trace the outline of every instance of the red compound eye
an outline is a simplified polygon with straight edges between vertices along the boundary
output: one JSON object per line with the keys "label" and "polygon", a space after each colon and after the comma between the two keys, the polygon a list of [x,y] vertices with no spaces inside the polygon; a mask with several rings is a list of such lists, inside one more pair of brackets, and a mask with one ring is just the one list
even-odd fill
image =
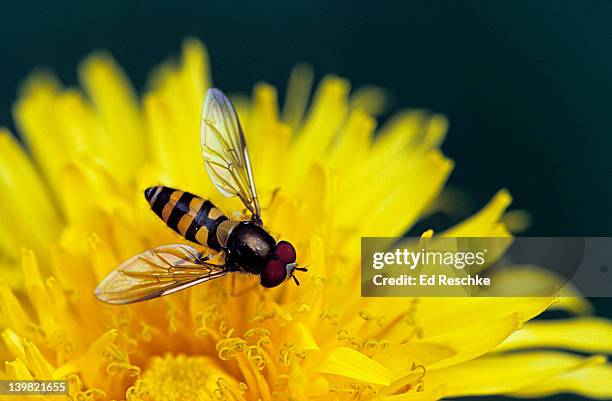
{"label": "red compound eye", "polygon": [[296,260],[296,253],[295,249],[289,242],[285,241],[279,241],[275,249],[274,254],[278,259],[286,264],[294,263]]}
{"label": "red compound eye", "polygon": [[261,285],[268,288],[275,287],[281,284],[285,279],[287,274],[287,270],[284,262],[274,259],[270,259],[264,268],[260,273],[260,281]]}

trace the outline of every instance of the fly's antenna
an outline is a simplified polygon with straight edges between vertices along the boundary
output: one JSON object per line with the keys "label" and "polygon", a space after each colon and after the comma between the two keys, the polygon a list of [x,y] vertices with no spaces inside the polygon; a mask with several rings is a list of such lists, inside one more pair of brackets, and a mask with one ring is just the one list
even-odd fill
{"label": "fly's antenna", "polygon": [[[307,272],[308,271],[307,267],[295,267],[294,270],[295,272],[295,270],[303,272]],[[300,284],[299,280],[297,278],[293,272],[292,272],[291,276],[297,285],[299,286]]]}

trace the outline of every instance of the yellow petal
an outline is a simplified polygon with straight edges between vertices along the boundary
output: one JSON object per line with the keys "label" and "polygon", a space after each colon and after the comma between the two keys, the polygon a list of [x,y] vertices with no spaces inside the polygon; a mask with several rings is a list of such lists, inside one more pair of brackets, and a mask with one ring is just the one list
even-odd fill
{"label": "yellow petal", "polygon": [[39,268],[38,261],[35,255],[31,250],[23,249],[22,263],[24,278],[24,285],[30,301],[35,311],[38,318],[38,323],[46,333],[53,333],[56,327],[56,323],[57,317],[48,293]]}
{"label": "yellow petal", "polygon": [[325,394],[328,390],[323,388],[323,391],[318,391],[317,387],[321,386],[318,381],[309,381],[307,373],[300,367],[295,367],[291,372],[287,380],[288,388],[290,395],[290,399],[298,401],[308,401],[309,396],[316,396],[318,392]]}
{"label": "yellow petal", "polygon": [[22,273],[17,266],[18,264],[7,257],[0,259],[0,276],[3,281],[11,288],[16,289],[22,288],[23,284],[23,277]]}
{"label": "yellow petal", "polygon": [[58,175],[58,181],[63,189],[59,197],[68,220],[70,224],[85,226],[87,233],[94,232],[103,232],[103,223],[94,224],[92,216],[103,211],[111,212],[120,206],[118,199],[121,194],[121,189],[116,185],[111,175],[107,169],[90,158],[80,158],[79,160],[69,163],[62,168]]}
{"label": "yellow petal", "polygon": [[536,385],[527,387],[511,394],[512,396],[521,397],[535,397],[540,398],[559,393],[575,393],[590,398],[606,400],[612,399],[612,365],[608,364],[607,365],[591,366],[587,366],[553,377],[540,381]]}
{"label": "yellow petal", "polygon": [[[253,103],[249,115],[248,123],[243,125],[247,144],[253,166],[253,171],[255,175],[255,181],[259,184],[257,189],[265,198],[266,193],[280,187],[283,179],[283,174],[278,168],[288,162],[286,151],[290,138],[289,132],[286,126],[280,122],[278,114],[277,92],[273,86],[263,83],[258,83],[253,89]],[[272,183],[268,178],[272,176],[277,176],[278,180]],[[271,183],[275,187],[270,187]]]}
{"label": "yellow petal", "polygon": [[[9,380],[33,380],[34,378],[30,373],[27,368],[24,362],[20,359],[15,359],[17,360],[11,362],[7,361],[5,363],[5,368],[6,372],[3,378]],[[20,401],[41,401],[41,395],[30,395],[28,396],[20,396],[18,397]],[[0,399],[4,400],[11,401],[16,398],[13,394],[9,396],[5,396]],[[46,397],[42,399],[50,399]]]}
{"label": "yellow petal", "polygon": [[[552,272],[537,266],[529,265],[519,265],[513,266],[509,265],[498,271],[492,272],[492,282],[494,283],[491,294],[495,294],[497,290],[502,294],[518,295],[525,294],[541,294],[544,292],[558,292],[559,296],[563,296],[563,289],[557,290],[566,284],[567,280]],[[576,290],[572,288],[572,293],[577,294]]]}
{"label": "yellow petal", "polygon": [[576,292],[572,294],[568,291],[570,286],[569,284],[563,289],[568,292],[569,295],[559,297],[559,302],[551,307],[551,309],[555,309],[562,310],[578,315],[586,315],[594,313],[595,309],[589,300],[583,297],[578,293]]}
{"label": "yellow petal", "polygon": [[102,280],[108,273],[118,266],[118,261],[112,250],[108,244],[96,235],[92,235],[89,240],[89,244],[91,252],[91,261],[95,276],[98,282]]}
{"label": "yellow petal", "polygon": [[531,214],[525,210],[512,210],[505,214],[502,219],[502,223],[507,227],[507,229],[513,233],[520,233],[525,231],[531,226],[532,218]]}
{"label": "yellow petal", "polygon": [[[335,206],[335,217],[339,224],[354,228],[360,234],[354,237],[365,236],[387,236],[402,235],[417,218],[439,192],[454,165],[437,150],[428,152],[417,157],[408,152],[404,152],[389,159],[385,158],[352,169],[351,175],[348,179],[338,178],[338,192],[342,194]],[[363,191],[363,182],[369,182],[367,191]],[[419,192],[413,189],[419,187]]]}
{"label": "yellow petal", "polygon": [[376,160],[389,160],[399,153],[413,148],[419,134],[424,121],[426,117],[426,112],[416,111],[404,111],[395,113],[381,129],[376,138],[372,151],[372,158]]}
{"label": "yellow petal", "polygon": [[309,188],[302,196],[304,202],[299,215],[305,219],[298,229],[304,232],[315,232],[329,212],[330,194],[330,180],[328,170],[318,163],[313,163],[310,167],[303,181],[304,188]]}
{"label": "yellow petal", "polygon": [[29,246],[34,248],[38,251],[47,251],[49,244],[53,241],[59,230],[60,219],[52,201],[46,193],[44,185],[29,158],[8,130],[0,128],[0,191],[2,195],[0,199],[0,207],[3,211],[3,221],[0,225],[0,251],[4,254],[17,259],[20,246]]}
{"label": "yellow petal", "polygon": [[77,298],[82,298],[83,294],[91,295],[91,290],[97,283],[85,257],[80,257],[74,253],[74,248],[70,251],[63,247],[58,245],[53,247],[51,253],[50,257],[53,275],[59,282],[63,290],[77,295]]}
{"label": "yellow petal", "polygon": [[28,79],[22,89],[21,96],[14,106],[13,111],[17,127],[35,158],[43,173],[55,189],[59,189],[55,180],[58,171],[69,159],[69,149],[54,110],[55,100],[60,92],[60,87],[55,77],[47,73],[37,73]]}
{"label": "yellow petal", "polygon": [[4,327],[8,327],[19,333],[25,333],[29,324],[29,316],[23,308],[13,292],[11,290],[6,283],[0,281],[0,308],[2,320],[2,324]]}
{"label": "yellow petal", "polygon": [[[425,329],[424,334],[429,341],[444,345],[453,351],[452,354],[426,365],[426,369],[439,369],[450,366],[459,366],[466,361],[472,360],[487,353],[498,345],[522,324],[520,314],[514,313],[505,318],[481,318],[472,325],[467,325],[457,329],[446,331],[440,335],[428,336]],[[409,385],[413,385],[421,372],[417,370],[406,371],[407,375],[386,388],[380,389],[380,395],[384,396],[392,394]],[[412,366],[405,366],[406,370]]]}
{"label": "yellow petal", "polygon": [[304,64],[298,64],[292,69],[287,87],[286,99],[283,107],[282,116],[283,120],[296,132],[303,119],[310,95],[314,74],[311,66]]}
{"label": "yellow petal", "polygon": [[489,356],[459,365],[442,369],[430,370],[425,377],[426,386],[443,387],[445,397],[496,394],[503,394],[515,391],[528,386],[535,386],[542,381],[582,366],[605,363],[605,357],[597,357],[587,358],[559,352],[536,352],[532,353],[512,354],[500,356]]}
{"label": "yellow petal", "polygon": [[88,347],[87,351],[76,360],[67,363],[59,367],[55,374],[63,377],[75,373],[80,373],[84,381],[90,385],[95,382],[101,374],[106,374],[105,368],[109,362],[110,349],[114,342],[117,338],[118,334],[117,330],[109,330],[103,334],[92,343]]}
{"label": "yellow petal", "polygon": [[377,86],[369,85],[358,88],[355,90],[350,99],[350,105],[351,109],[360,109],[369,114],[377,116],[386,111],[390,103],[389,99],[390,95],[385,89]]}
{"label": "yellow petal", "polygon": [[529,348],[540,348],[545,347],[566,349],[587,352],[595,352],[612,353],[612,323],[606,319],[591,317],[583,317],[572,319],[537,321],[531,322],[515,333],[499,346],[497,350],[511,350]]}
{"label": "yellow petal", "polygon": [[523,294],[527,294],[531,290],[535,293],[541,292],[541,290],[548,287],[558,288],[559,303],[551,306],[551,309],[555,309],[564,310],[576,314],[587,314],[593,312],[593,308],[587,299],[583,297],[571,282],[551,271],[538,266],[528,265],[521,265],[519,266],[507,266],[503,269],[493,273],[492,280],[495,284],[506,288],[505,293],[509,291],[519,291]]}
{"label": "yellow petal", "polygon": [[210,81],[210,74],[209,59],[207,49],[198,39],[192,38],[188,38],[183,43],[182,49],[181,70],[181,75],[182,81],[187,93],[191,94],[191,108],[195,113],[199,115],[200,109],[203,104],[205,94],[205,90],[211,86]]}
{"label": "yellow petal", "polygon": [[[168,152],[168,148],[173,145],[172,127],[172,123],[169,116],[170,112],[164,103],[160,95],[156,93],[150,93],[144,96],[144,112],[147,125],[149,132],[149,140],[151,152],[151,159],[158,167],[171,177],[175,177],[180,175],[181,161],[179,152]],[[169,185],[173,182],[166,181]]]}
{"label": "yellow petal", "polygon": [[123,182],[127,181],[135,170],[142,164],[144,158],[143,135],[143,129],[138,102],[130,83],[121,69],[108,54],[101,52],[92,55],[83,62],[80,68],[79,74],[81,82],[93,104],[98,115],[99,129],[103,131],[101,136],[103,140],[96,154],[105,159],[110,165],[118,179]]}
{"label": "yellow petal", "polygon": [[17,359],[11,362],[7,361],[5,363],[6,372],[9,379],[16,380],[34,380],[23,361]]}
{"label": "yellow petal", "polygon": [[446,341],[457,353],[453,356],[442,360],[433,366],[438,367],[449,366],[473,359],[487,353],[515,331],[521,327],[522,323],[521,318],[519,314],[513,314],[504,319],[487,320],[483,319],[477,323],[477,327],[473,328],[466,327],[437,336],[432,337],[429,341]]}
{"label": "yellow petal", "polygon": [[485,207],[480,211],[464,221],[443,233],[444,236],[453,237],[507,237],[511,235],[499,222],[505,211],[512,201],[512,198],[507,190],[502,190],[497,193]]}
{"label": "yellow petal", "polygon": [[319,347],[315,339],[311,330],[308,326],[301,322],[297,322],[296,324],[291,326],[287,335],[300,349],[309,350],[319,350]]}
{"label": "yellow petal", "polygon": [[25,352],[23,343],[21,338],[14,331],[9,328],[7,328],[2,331],[2,338],[5,345],[13,357],[18,359],[25,360]]}
{"label": "yellow petal", "polygon": [[268,141],[272,141],[275,139],[269,137],[269,131],[274,131],[275,125],[280,123],[278,117],[277,93],[274,87],[265,83],[257,83],[253,89],[253,103],[251,113],[253,118],[249,119],[249,124],[245,126],[249,149],[249,153],[254,157],[263,151]]}
{"label": "yellow petal", "polygon": [[332,374],[372,384],[385,385],[391,384],[393,377],[393,373],[376,361],[353,349],[346,347],[337,347],[330,351],[325,360],[319,366],[317,372]]}
{"label": "yellow petal", "polygon": [[25,352],[25,360],[30,370],[33,374],[36,379],[53,379],[53,367],[45,358],[35,344],[28,340],[24,340]]}
{"label": "yellow petal", "polygon": [[412,154],[419,154],[427,151],[434,150],[440,145],[444,138],[448,127],[448,121],[445,116],[438,114],[431,115],[427,112],[422,110],[411,110],[400,112],[391,117],[387,123],[382,127],[374,145],[372,154],[374,159],[388,159],[393,157],[403,151],[408,151]]}
{"label": "yellow petal", "polygon": [[419,392],[415,391],[408,392],[401,394],[394,395],[375,399],[381,399],[385,401],[434,401],[438,400],[443,397],[443,392],[441,388],[431,389],[425,388],[424,391]]}
{"label": "yellow petal", "polygon": [[[440,192],[453,167],[453,163],[436,150],[428,153],[414,163],[409,175],[401,182],[396,182],[389,187],[384,197],[381,192],[377,194],[378,198],[375,212],[365,213],[362,224],[367,236],[394,236],[403,234],[408,228],[414,224],[425,209]],[[413,190],[419,188],[418,192]]]}
{"label": "yellow petal", "polygon": [[348,108],[348,99],[349,85],[347,81],[336,77],[327,77],[321,83],[310,109],[305,125],[295,140],[292,149],[292,157],[294,161],[289,167],[293,170],[291,183],[298,189],[300,180],[313,160],[320,158],[334,137],[345,118]]}
{"label": "yellow petal", "polygon": [[436,148],[440,146],[444,140],[447,132],[449,123],[447,118],[443,115],[439,114],[433,114],[429,119],[424,129],[423,137],[422,142],[418,145],[422,149],[431,149]]}
{"label": "yellow petal", "polygon": [[373,133],[376,123],[373,117],[359,109],[351,112],[346,123],[341,130],[329,154],[326,158],[326,162],[333,168],[341,171],[359,166],[367,156],[370,148]]}
{"label": "yellow petal", "polygon": [[429,340],[433,337],[442,336],[456,329],[470,328],[479,329],[480,322],[494,322],[495,320],[504,321],[517,314],[521,321],[525,322],[540,314],[556,301],[556,298],[536,297],[514,297],[510,298],[420,298],[416,306],[415,319],[422,328],[424,333],[425,339]]}
{"label": "yellow petal", "polygon": [[395,380],[414,372],[412,368],[412,364],[428,366],[443,359],[448,358],[456,354],[456,351],[445,345],[428,342],[413,342],[392,346],[376,355],[373,359],[378,362],[392,372]]}
{"label": "yellow petal", "polygon": [[99,148],[103,146],[104,142],[100,135],[92,135],[91,133],[97,131],[99,124],[96,114],[81,92],[74,89],[67,89],[57,95],[55,99],[55,118],[57,122],[57,135],[61,137],[69,160],[86,153],[99,155]]}
{"label": "yellow petal", "polygon": [[162,87],[146,96],[144,101],[146,122],[151,134],[152,149],[161,170],[171,179],[163,184],[187,189],[191,192],[197,193],[216,194],[216,190],[210,181],[203,176],[201,148],[199,134],[200,115],[187,107],[188,99],[194,95],[182,85],[177,71],[172,70],[164,79],[164,83]]}

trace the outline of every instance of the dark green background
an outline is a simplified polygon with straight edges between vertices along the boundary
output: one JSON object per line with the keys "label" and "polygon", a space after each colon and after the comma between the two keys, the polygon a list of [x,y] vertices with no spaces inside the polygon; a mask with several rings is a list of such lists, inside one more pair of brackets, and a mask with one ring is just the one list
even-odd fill
{"label": "dark green background", "polygon": [[[443,150],[457,162],[450,183],[463,187],[475,197],[475,205],[482,204],[501,186],[509,188],[515,198],[514,207],[529,209],[535,218],[528,235],[611,235],[612,174],[612,1],[577,1],[408,1],[395,8],[373,0],[346,2],[252,2],[233,8],[218,2],[172,2],[142,1],[128,2],[16,2],[0,5],[0,124],[12,126],[10,111],[19,82],[34,66],[45,65],[56,71],[65,82],[75,84],[75,66],[91,49],[106,48],[117,58],[138,88],[142,88],[149,70],[160,61],[179,52],[181,39],[192,34],[205,41],[210,51],[215,84],[228,91],[247,91],[259,79],[283,87],[290,69],[297,61],[311,62],[319,76],[330,71],[349,78],[355,86],[372,83],[391,89],[395,97],[395,107],[422,106],[448,115],[452,126]],[[600,312],[610,303],[599,302]]]}
{"label": "dark green background", "polygon": [[381,6],[382,2],[367,1],[345,4],[328,2],[247,4],[235,8],[221,6],[219,2],[97,2],[16,2],[2,5],[0,21],[0,124],[11,124],[10,109],[19,82],[34,66],[45,65],[56,71],[65,82],[75,83],[75,66],[91,49],[104,48],[111,51],[140,89],[150,68],[165,58],[179,52],[181,39],[192,34],[204,40],[210,50],[215,84],[229,91],[247,90],[259,79],[282,87],[293,64],[303,60],[313,64],[319,76],[329,71],[348,77],[355,85],[371,83],[389,88],[395,96],[395,107],[422,106],[449,115],[451,127],[444,151],[458,163],[450,181],[476,196],[476,205],[485,202],[501,185],[509,188],[515,198],[514,206],[530,210],[534,217],[530,235],[611,235],[612,212],[611,160],[612,138],[612,2],[608,1],[407,1],[400,7]]}

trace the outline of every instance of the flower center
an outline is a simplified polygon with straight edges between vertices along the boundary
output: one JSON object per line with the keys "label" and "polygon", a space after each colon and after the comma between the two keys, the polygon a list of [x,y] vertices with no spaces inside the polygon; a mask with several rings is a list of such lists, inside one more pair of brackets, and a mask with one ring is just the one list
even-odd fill
{"label": "flower center", "polygon": [[223,397],[224,390],[228,388],[230,383],[236,383],[209,358],[202,356],[191,356],[167,354],[163,357],[154,357],[138,382],[132,389],[132,399],[138,400],[142,399],[196,401],[202,401],[217,400]]}

